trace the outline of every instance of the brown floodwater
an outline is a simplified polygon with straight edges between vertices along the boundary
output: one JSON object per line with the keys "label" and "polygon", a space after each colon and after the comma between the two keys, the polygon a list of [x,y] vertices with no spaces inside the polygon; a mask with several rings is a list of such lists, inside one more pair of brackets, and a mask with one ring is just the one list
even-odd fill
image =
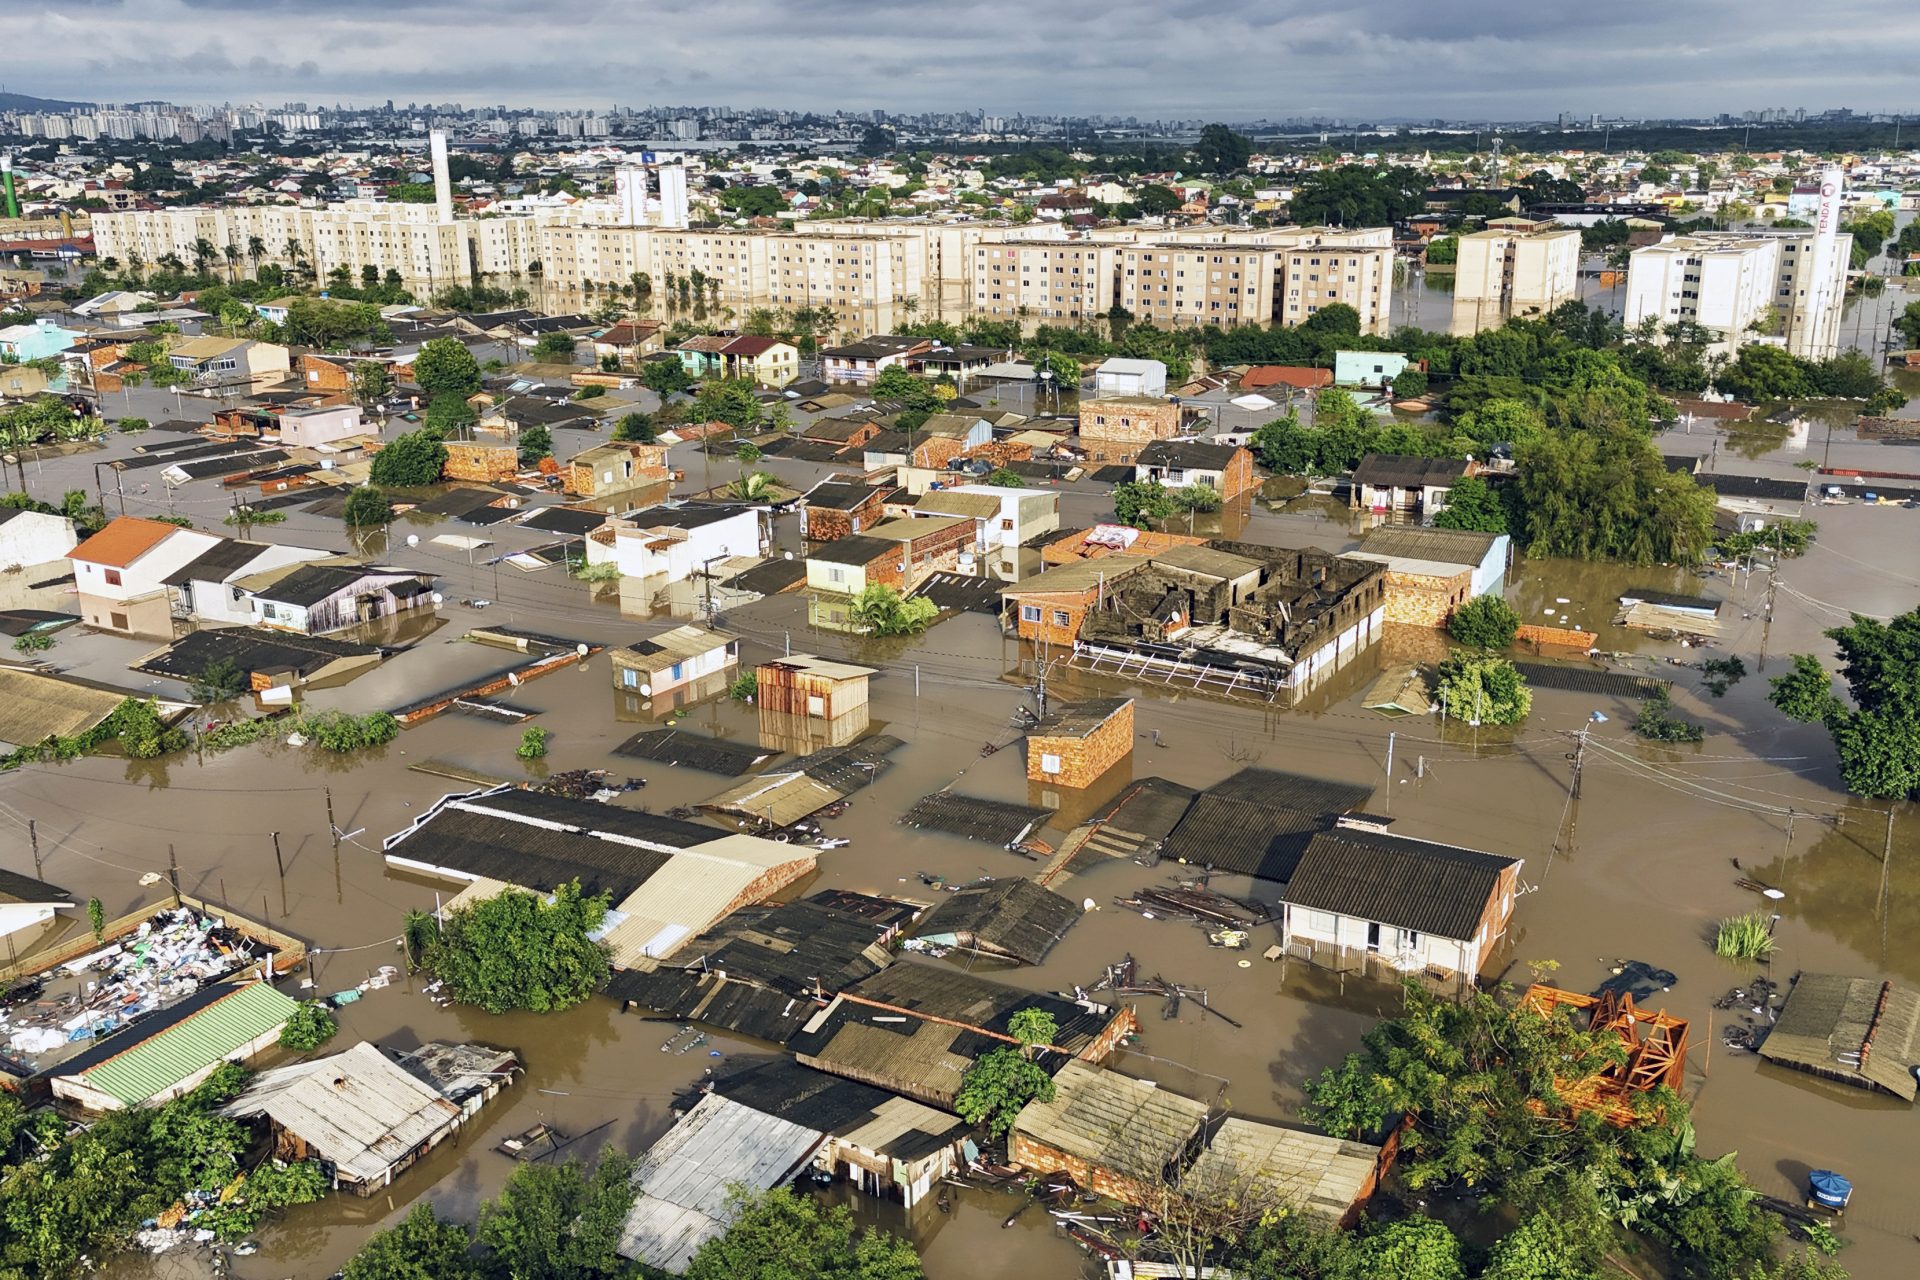
{"label": "brown floodwater", "polygon": [[[1838,1167],[1858,1184],[1843,1261],[1861,1278],[1911,1271],[1920,1212],[1909,1200],[1911,1108],[1769,1067],[1719,1044],[1713,998],[1749,976],[1714,958],[1706,938],[1715,919],[1766,904],[1733,882],[1744,873],[1782,887],[1775,977],[1810,968],[1920,980],[1920,819],[1900,814],[1884,882],[1885,809],[1841,794],[1824,733],[1782,720],[1765,705],[1765,679],[1837,621],[1831,601],[1888,614],[1914,605],[1913,512],[1848,507],[1822,511],[1823,536],[1812,555],[1785,565],[1773,619],[1743,617],[1766,587],[1664,570],[1529,561],[1514,569],[1512,598],[1526,620],[1587,625],[1637,670],[1675,680],[1675,704],[1710,730],[1699,746],[1655,748],[1629,736],[1627,702],[1539,689],[1529,721],[1509,731],[1383,718],[1358,708],[1358,696],[1393,655],[1433,656],[1434,635],[1397,632],[1287,711],[1048,668],[1054,698],[1130,689],[1141,696],[1128,774],[1206,786],[1249,764],[1378,784],[1371,806],[1407,833],[1525,858],[1523,896],[1507,954],[1519,976],[1530,961],[1557,960],[1562,985],[1589,990],[1622,958],[1641,959],[1679,975],[1664,1005],[1695,1026],[1687,1076],[1703,1152],[1732,1151],[1765,1192],[1793,1196],[1809,1167]],[[0,809],[17,829],[36,819],[48,880],[102,899],[110,916],[158,894],[139,882],[177,856],[183,886],[315,942],[314,989],[343,990],[390,962],[403,910],[434,905],[433,885],[385,873],[379,843],[459,783],[409,769],[431,760],[510,779],[531,773],[513,754],[521,728],[448,714],[360,757],[336,761],[271,742],[220,756],[142,764],[105,757],[21,770],[0,780]],[[514,1048],[529,1070],[459,1137],[370,1201],[338,1197],[291,1213],[262,1232],[260,1254],[233,1262],[239,1277],[323,1277],[420,1198],[461,1217],[498,1191],[513,1166],[493,1145],[540,1120],[583,1138],[573,1150],[640,1150],[670,1124],[670,1098],[726,1058],[770,1049],[722,1037],[686,1056],[659,1051],[673,1027],[616,1012],[604,999],[549,1017],[441,1009],[404,980],[343,1009],[341,1037],[397,1046],[455,1036]],[[1071,824],[1105,796],[1035,795],[1011,721],[1036,658],[977,615],[947,620],[919,641],[876,641],[807,629],[805,599],[788,595],[730,612],[750,659],[809,650],[875,663],[872,724],[907,744],[827,831],[852,843],[820,854],[817,875],[791,892],[835,887],[929,899],[920,872],[955,880],[1032,873],[1036,864],[1009,851],[896,824],[914,798],[943,787],[994,799],[1055,804]],[[1041,991],[1088,985],[1125,953],[1169,980],[1201,988],[1237,1028],[1191,1004],[1166,1020],[1156,1000],[1141,1005],[1142,1036],[1118,1066],[1253,1118],[1297,1119],[1304,1080],[1338,1061],[1400,996],[1390,987],[1262,960],[1271,925],[1243,953],[1213,948],[1193,926],[1131,915],[1112,901],[1185,870],[1115,862],[1055,886],[1096,905],[1038,969],[996,969],[998,979]],[[444,623],[376,673],[314,696],[315,704],[360,709],[398,704],[501,667],[512,655],[458,640],[472,625],[511,623],[579,640],[628,641],[668,621],[555,574],[502,570],[498,604],[482,613],[447,605]],[[555,734],[543,771],[596,766],[649,784],[619,802],[663,809],[712,796],[728,779],[626,760],[611,752],[655,714],[629,705],[601,655],[518,688],[510,697]],[[861,1205],[863,1215],[914,1235],[936,1280],[981,1274],[1078,1275],[1084,1257],[1035,1210],[1004,1231],[1010,1196],[978,1191],[944,1215]],[[1696,652],[1611,627],[1614,597],[1631,585],[1734,596],[1717,653],[1740,653],[1752,672],[1718,700],[1702,692]],[[680,720],[695,731],[751,742],[761,730],[752,708],[716,699]],[[1581,800],[1569,802],[1571,734],[1590,726]],[[1275,886],[1216,878],[1216,889],[1272,901]],[[4,865],[31,872],[22,832],[8,845]],[[468,594],[460,566],[443,565],[449,601]],[[114,1275],[155,1275],[151,1260],[124,1259]],[[329,798],[345,839],[337,849],[326,828]],[[272,832],[279,831],[287,874],[276,873]]]}

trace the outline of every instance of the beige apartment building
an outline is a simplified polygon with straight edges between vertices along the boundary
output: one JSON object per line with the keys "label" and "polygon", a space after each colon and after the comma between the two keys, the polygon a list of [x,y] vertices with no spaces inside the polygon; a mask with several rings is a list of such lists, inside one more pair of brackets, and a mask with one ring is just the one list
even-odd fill
{"label": "beige apartment building", "polygon": [[1071,235],[1056,228],[845,220],[802,222],[777,230],[716,230],[617,224],[617,211],[600,204],[446,219],[431,205],[348,201],[322,208],[275,206],[144,211],[97,215],[95,239],[101,255],[152,262],[171,252],[191,264],[196,240],[237,247],[247,270],[256,264],[248,250],[257,236],[265,262],[287,263],[290,241],[320,278],[342,265],[356,278],[367,265],[429,287],[536,275],[563,289],[622,284],[644,271],[658,290],[696,270],[718,284],[720,302],[729,306],[831,307],[845,313],[915,302],[928,312],[1085,322],[1119,304],[1143,321],[1163,325],[1299,323],[1326,305],[1342,302],[1360,312],[1362,332],[1386,334],[1391,311],[1392,253],[1388,229],[1109,228]]}
{"label": "beige apartment building", "polygon": [[1485,230],[1459,237],[1450,331],[1455,336],[1466,336],[1503,325],[1512,316],[1540,316],[1577,297],[1581,236],[1578,229],[1526,218],[1492,219]]}

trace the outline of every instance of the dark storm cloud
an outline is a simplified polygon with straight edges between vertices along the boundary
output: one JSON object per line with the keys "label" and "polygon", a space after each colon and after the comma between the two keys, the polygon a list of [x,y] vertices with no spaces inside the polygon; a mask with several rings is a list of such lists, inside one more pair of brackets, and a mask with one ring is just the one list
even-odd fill
{"label": "dark storm cloud", "polygon": [[874,5],[863,0],[649,0],[627,4],[510,0],[81,0],[16,16],[10,26],[7,87],[48,96],[104,100],[364,102],[383,98],[564,107],[678,101],[750,106],[1130,114],[1144,116],[1539,117],[1560,111],[1684,116],[1767,106],[1920,109],[1920,6],[1898,0],[1766,0],[1596,4],[1292,0],[1082,0]]}

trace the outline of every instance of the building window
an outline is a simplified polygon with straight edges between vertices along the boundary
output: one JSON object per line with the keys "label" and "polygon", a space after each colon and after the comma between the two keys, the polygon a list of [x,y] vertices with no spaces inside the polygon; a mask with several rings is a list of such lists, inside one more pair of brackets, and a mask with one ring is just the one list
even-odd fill
{"label": "building window", "polygon": [[1062,770],[1062,758],[1056,753],[1042,753],[1041,760],[1041,769],[1043,773],[1052,774],[1060,774]]}
{"label": "building window", "polygon": [[621,673],[623,685],[627,688],[638,688],[638,673],[632,669],[623,669]]}
{"label": "building window", "polygon": [[1021,621],[1026,622],[1038,623],[1043,615],[1040,607],[1036,605],[1021,605],[1019,614]]}
{"label": "building window", "polygon": [[119,570],[110,568],[103,571],[107,585],[116,586],[122,585],[122,575]]}
{"label": "building window", "polygon": [[817,695],[807,695],[807,711],[810,716],[825,716],[825,698]]}
{"label": "building window", "polygon": [[1070,613],[1065,610],[1057,609],[1052,611],[1052,622],[1054,626],[1064,627],[1070,625]]}

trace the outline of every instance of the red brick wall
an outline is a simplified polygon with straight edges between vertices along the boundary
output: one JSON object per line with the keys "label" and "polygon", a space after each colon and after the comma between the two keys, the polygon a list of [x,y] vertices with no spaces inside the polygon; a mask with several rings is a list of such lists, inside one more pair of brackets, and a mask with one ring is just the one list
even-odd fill
{"label": "red brick wall", "polygon": [[[1007,606],[1012,612],[1016,633],[1025,640],[1070,648],[1077,639],[1080,626],[1094,602],[1095,590],[1090,588],[1086,592],[1073,594],[1030,595],[1010,598]],[[1027,620],[1019,614],[1022,606],[1040,608],[1041,614],[1039,621]],[[1066,614],[1064,621],[1055,619],[1056,611]]]}

